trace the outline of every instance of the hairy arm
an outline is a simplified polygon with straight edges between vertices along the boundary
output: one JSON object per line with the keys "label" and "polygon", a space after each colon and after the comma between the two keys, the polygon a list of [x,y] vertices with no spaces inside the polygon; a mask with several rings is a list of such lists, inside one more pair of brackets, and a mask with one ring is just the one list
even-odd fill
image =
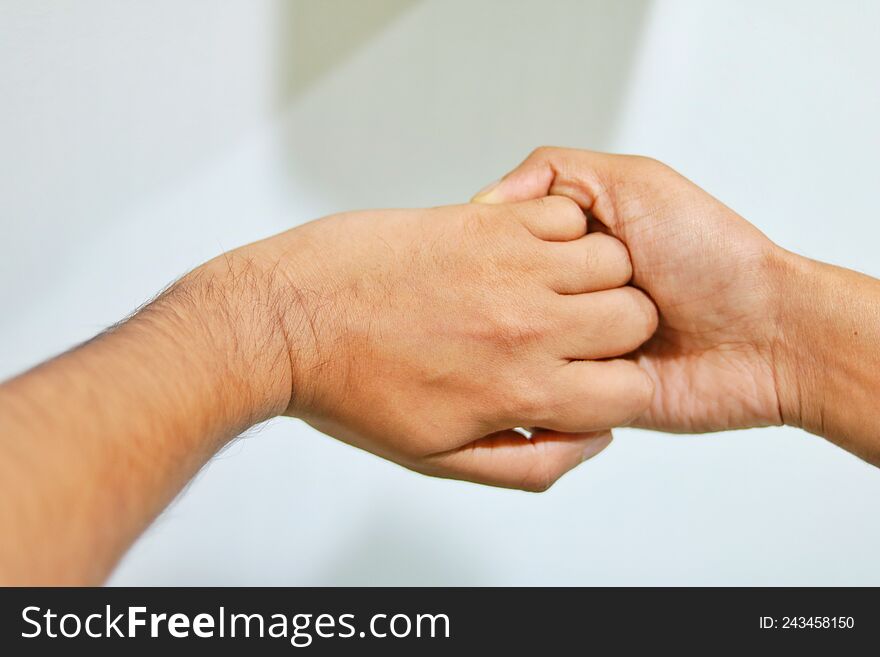
{"label": "hairy arm", "polygon": [[[627,423],[645,410],[653,392],[648,374],[620,356],[640,346],[656,328],[656,310],[644,294],[626,285],[632,272],[625,248],[611,236],[586,234],[586,217],[572,201],[558,199],[517,204],[351,213],[328,217],[231,252],[197,269],[132,318],[86,344],[0,386],[0,583],[98,583],[108,574],[125,549],[219,448],[250,425],[280,414],[299,417],[323,432],[422,473],[538,492],[610,444],[609,428]],[[539,427],[529,439],[513,430],[517,427]]]}
{"label": "hairy arm", "polygon": [[101,581],[127,547],[221,445],[251,424],[285,411],[290,395],[290,383],[278,361],[286,361],[286,345],[272,342],[274,333],[262,330],[273,312],[256,274],[244,262],[219,261],[188,276],[135,316],[85,344],[2,385],[0,395],[0,581],[7,583],[77,583]]}

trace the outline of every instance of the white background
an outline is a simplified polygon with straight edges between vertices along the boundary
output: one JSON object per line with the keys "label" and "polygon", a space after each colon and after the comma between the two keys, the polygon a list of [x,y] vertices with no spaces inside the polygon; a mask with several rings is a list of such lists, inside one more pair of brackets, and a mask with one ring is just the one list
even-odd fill
{"label": "white background", "polygon": [[[460,202],[544,143],[651,154],[677,167],[792,250],[877,275],[880,114],[880,2],[632,2],[409,0],[68,2],[0,0],[0,375],[9,376],[88,337],[127,313],[186,270],[223,250],[333,211],[360,207],[417,206]],[[294,420],[277,420],[237,442],[215,459],[131,551],[110,582],[117,584],[458,584],[880,584],[880,472],[817,438],[789,428],[682,437],[621,429],[613,446],[541,496],[424,478],[318,434]]]}

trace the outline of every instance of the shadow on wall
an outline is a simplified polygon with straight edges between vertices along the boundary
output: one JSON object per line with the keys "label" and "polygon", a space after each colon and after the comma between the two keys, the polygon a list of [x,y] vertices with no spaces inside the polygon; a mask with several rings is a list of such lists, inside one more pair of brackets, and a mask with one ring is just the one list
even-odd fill
{"label": "shadow on wall", "polygon": [[[461,0],[408,2],[401,0],[355,5],[339,0],[328,3],[287,3],[278,18],[286,36],[280,48],[280,97],[288,104],[283,132],[290,174],[299,187],[317,195],[328,212],[359,207],[418,206],[459,202],[518,162],[535,146],[548,143],[604,149],[613,140],[641,30],[650,7],[649,0],[618,2],[563,0],[548,4],[522,0],[472,3]],[[382,38],[366,42],[384,25]],[[358,56],[341,61],[359,44]],[[381,7],[375,15],[363,7]]]}
{"label": "shadow on wall", "polygon": [[[129,212],[185,182],[247,134],[279,117],[288,175],[327,211],[364,207],[438,204],[461,200],[543,142],[602,147],[611,139],[648,1],[557,0],[550,4],[519,0],[472,3],[462,0],[251,0],[218,4],[205,0],[182,4],[166,0],[134,5],[101,0],[75,10],[59,5],[37,11],[27,0],[9,0],[0,27],[0,89],[6,92],[0,111],[0,175],[5,187],[0,199],[4,243],[0,302],[22,311],[64,275],[83,243],[110,223],[129,220]],[[16,280],[29,280],[29,291],[22,293]]]}
{"label": "shadow on wall", "polygon": [[[22,310],[64,276],[84,243],[111,224],[131,220],[128,214],[186,183],[277,116],[281,96],[287,100],[364,41],[402,1],[350,2],[358,19],[357,30],[333,24],[331,18],[343,11],[341,1],[235,0],[219,3],[214,0],[156,0],[146,3],[93,0],[88,3],[34,3],[29,0],[4,0],[0,12],[0,176],[4,188],[0,198],[0,305]],[[315,25],[316,29],[283,41],[302,45],[279,54],[279,15],[283,25]],[[291,56],[309,61],[309,69],[288,69]],[[326,37],[316,38],[320,34],[334,34],[346,44]],[[28,280],[28,291],[22,295],[20,280]]]}
{"label": "shadow on wall", "polygon": [[[271,121],[316,80],[353,53],[388,22],[417,0],[233,0],[229,2],[156,0],[149,3],[122,3],[100,0],[74,7],[59,3],[38,7],[28,0],[7,0],[0,11],[0,163],[2,235],[0,246],[0,305],[23,310],[66,274],[83,243],[110,224],[129,220],[126,214],[186,182],[237,145],[237,141]],[[21,293],[20,280],[28,280],[28,293]]]}
{"label": "shadow on wall", "polygon": [[[422,0],[418,2],[383,2],[383,14],[365,22],[364,9],[352,10],[353,3],[288,3],[278,16],[284,36],[279,51],[279,102],[285,104],[281,128],[290,179],[328,212],[364,207],[422,206],[460,202],[544,142],[606,149],[614,138],[642,28],[650,8],[648,0],[620,2],[558,0],[548,4],[522,0],[474,3],[456,0]],[[410,526],[405,518],[380,516],[370,520],[346,542],[346,548],[315,581],[347,585],[445,584],[485,579],[464,548],[447,535],[432,535]]]}
{"label": "shadow on wall", "polygon": [[277,105],[284,109],[313,83],[352,54],[399,15],[421,0],[371,0],[367,2],[353,2],[349,0],[289,0],[278,5],[277,33],[274,42],[277,52]]}

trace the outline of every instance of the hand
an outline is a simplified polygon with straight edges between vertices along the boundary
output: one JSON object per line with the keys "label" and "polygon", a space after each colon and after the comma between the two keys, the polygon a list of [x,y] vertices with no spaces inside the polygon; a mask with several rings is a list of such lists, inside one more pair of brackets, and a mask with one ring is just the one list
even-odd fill
{"label": "hand", "polygon": [[[656,309],[643,293],[625,285],[632,273],[624,245],[605,234],[586,235],[586,217],[574,202],[561,197],[516,204],[352,213],[329,217],[225,254],[196,269],[132,317],[77,348],[0,385],[0,563],[0,583],[100,583],[129,544],[224,443],[253,424],[282,413],[299,416],[325,432],[424,473],[541,491],[569,469],[603,449],[612,438],[606,428],[628,422],[646,409],[653,389],[649,376],[630,360],[604,360],[636,349],[656,329]],[[530,440],[510,429],[521,426],[539,426]]]}
{"label": "hand", "polygon": [[542,147],[493,187],[474,198],[485,203],[511,202],[562,194],[574,200],[609,232],[628,246],[634,269],[633,284],[647,292],[661,312],[658,333],[637,352],[636,360],[651,376],[657,387],[650,407],[634,424],[668,431],[697,432],[779,424],[784,421],[777,389],[777,355],[783,338],[779,326],[780,273],[788,267],[787,254],[741,217],[664,164],[646,158]]}
{"label": "hand", "polygon": [[[611,438],[607,428],[624,424],[643,413],[651,398],[652,382],[643,370],[628,360],[603,360],[626,354],[641,345],[656,328],[656,309],[643,293],[626,285],[632,273],[626,250],[618,240],[601,233],[586,235],[586,216],[572,200],[554,198],[497,206],[471,205],[433,209],[359,212],[328,217],[242,249],[211,265],[219,272],[248,266],[255,280],[272,281],[265,305],[277,322],[268,333],[286,336],[282,369],[273,379],[290,381],[292,391],[286,413],[303,418],[319,430],[421,472],[531,490],[543,490],[565,472],[605,447]],[[539,427],[530,440],[511,429],[519,427]]]}

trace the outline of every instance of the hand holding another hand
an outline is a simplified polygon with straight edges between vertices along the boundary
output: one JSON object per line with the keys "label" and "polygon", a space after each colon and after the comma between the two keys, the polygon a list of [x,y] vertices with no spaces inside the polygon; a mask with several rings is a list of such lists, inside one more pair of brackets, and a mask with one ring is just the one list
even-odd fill
{"label": "hand holding another hand", "polygon": [[556,193],[573,199],[596,221],[628,247],[633,262],[634,284],[648,293],[660,310],[661,322],[656,335],[639,351],[638,360],[651,375],[657,387],[651,406],[636,423],[647,427],[670,431],[699,432],[782,423],[775,381],[778,332],[775,326],[775,271],[783,266],[783,252],[748,222],[671,169],[654,160],[565,149],[546,148],[537,150],[482,198],[482,202],[512,202]]}
{"label": "hand holding another hand", "polygon": [[[261,296],[271,322],[260,330],[269,335],[285,336],[275,368],[269,379],[290,381],[285,413],[303,418],[319,430],[424,473],[541,491],[572,467],[604,448],[611,439],[607,428],[627,424],[644,412],[652,396],[652,381],[635,362],[613,359],[639,347],[656,328],[656,309],[643,293],[626,285],[632,273],[627,251],[617,239],[601,233],[587,234],[586,216],[572,200],[554,197],[510,204],[453,206],[426,210],[384,210],[333,215],[241,249],[206,267],[224,281],[230,270],[248,269],[232,278],[271,281]],[[512,430],[516,427],[539,427],[530,439]]]}
{"label": "hand holding another hand", "polygon": [[627,245],[633,265],[633,284],[647,293],[659,309],[659,329],[634,356],[655,382],[655,392],[649,408],[633,423],[637,426],[676,432],[700,432],[788,424],[822,435],[875,464],[880,464],[876,373],[880,367],[880,287],[875,279],[795,255],[774,244],[747,221],[670,168],[652,159],[557,148],[540,148],[494,186],[478,194],[476,200],[485,203],[519,202],[548,195],[563,195],[576,201],[594,223]]}
{"label": "hand holding another hand", "polygon": [[[421,210],[383,210],[337,214],[229,252],[192,271],[139,313],[82,345],[0,386],[0,473],[8,540],[0,542],[0,582],[101,582],[129,544],[224,443],[259,421],[281,414],[299,417],[323,432],[423,473],[539,492],[611,441],[610,427],[630,424],[669,431],[696,432],[787,423],[819,434],[880,466],[878,375],[880,371],[880,285],[875,279],[796,256],[776,246],[749,223],[669,168],[650,159],[541,148],[473,204]],[[532,428],[531,439],[514,430]]]}

